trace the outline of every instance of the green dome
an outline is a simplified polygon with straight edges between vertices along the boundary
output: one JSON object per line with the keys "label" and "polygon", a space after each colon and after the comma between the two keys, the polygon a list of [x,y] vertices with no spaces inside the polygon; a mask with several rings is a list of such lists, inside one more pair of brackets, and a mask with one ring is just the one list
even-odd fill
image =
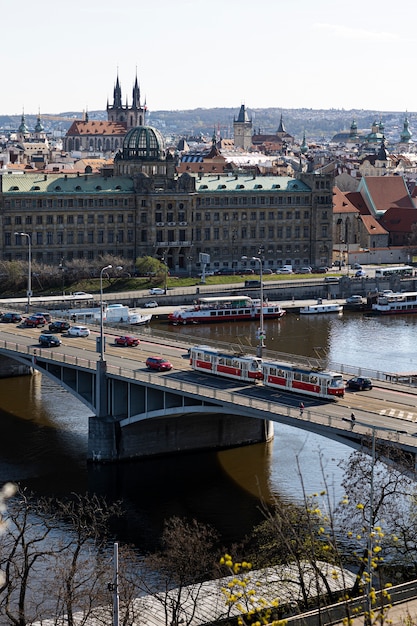
{"label": "green dome", "polygon": [[162,134],[155,128],[147,126],[140,126],[131,129],[126,135],[123,142],[121,157],[124,160],[164,161],[166,158],[165,143]]}

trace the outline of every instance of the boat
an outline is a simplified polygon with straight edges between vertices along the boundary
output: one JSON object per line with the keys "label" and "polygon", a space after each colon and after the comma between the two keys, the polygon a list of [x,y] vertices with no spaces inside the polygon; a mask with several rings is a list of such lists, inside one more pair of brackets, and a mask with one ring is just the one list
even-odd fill
{"label": "boat", "polygon": [[300,314],[313,314],[334,313],[341,313],[343,310],[343,305],[335,303],[326,304],[320,303],[319,304],[309,305],[303,306],[305,307],[300,308]]}
{"label": "boat", "polygon": [[372,305],[371,314],[380,315],[409,314],[417,314],[417,292],[393,292],[389,293],[384,293],[378,294],[376,301]]}
{"label": "boat", "polygon": [[261,310],[264,319],[278,319],[284,316],[286,312],[278,302],[270,302],[264,301],[261,308],[261,299],[254,299],[246,295],[239,296],[200,297],[192,307],[186,307],[175,310],[168,317],[170,323],[175,324],[188,324],[259,320],[261,315]]}

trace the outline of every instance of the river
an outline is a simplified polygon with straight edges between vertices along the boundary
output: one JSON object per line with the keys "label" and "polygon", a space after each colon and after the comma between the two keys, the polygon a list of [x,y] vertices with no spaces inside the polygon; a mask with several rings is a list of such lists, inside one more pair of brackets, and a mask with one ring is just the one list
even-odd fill
{"label": "river", "polygon": [[[159,536],[164,520],[173,515],[197,519],[216,528],[227,545],[240,539],[262,520],[260,504],[277,496],[294,499],[301,499],[300,471],[308,494],[323,488],[323,473],[334,497],[342,496],[340,485],[342,473],[338,463],[349,456],[351,449],[327,439],[276,424],[274,442],[227,451],[191,454],[160,459],[147,459],[118,465],[95,466],[86,464],[88,410],[64,390],[41,375],[0,380],[0,482],[15,481],[39,494],[64,496],[72,492],[97,491],[112,500],[122,500],[127,513],[117,532],[119,540],[133,542],[139,550],[151,547]],[[353,313],[345,313],[341,316],[298,316],[290,313],[280,321],[266,321],[267,349],[307,356],[326,355],[333,362],[392,372],[417,371],[415,340],[417,317],[376,318]],[[199,342],[209,338],[224,342],[256,345],[256,323],[177,327],[151,322],[155,327],[179,335],[192,333]]]}

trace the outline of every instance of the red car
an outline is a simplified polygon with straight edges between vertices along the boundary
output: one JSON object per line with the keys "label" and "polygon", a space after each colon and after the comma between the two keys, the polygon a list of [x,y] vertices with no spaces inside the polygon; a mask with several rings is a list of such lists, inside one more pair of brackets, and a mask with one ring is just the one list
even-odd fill
{"label": "red car", "polygon": [[152,356],[147,358],[146,362],[146,366],[150,369],[160,371],[167,371],[172,369],[172,365],[169,360],[161,357]]}
{"label": "red car", "polygon": [[24,319],[24,325],[27,327],[38,327],[42,326],[43,327],[46,323],[46,321],[44,317],[40,315],[33,315],[29,317]]}
{"label": "red car", "polygon": [[115,345],[130,346],[138,346],[140,342],[139,339],[133,336],[118,336],[120,337],[116,337],[114,341]]}

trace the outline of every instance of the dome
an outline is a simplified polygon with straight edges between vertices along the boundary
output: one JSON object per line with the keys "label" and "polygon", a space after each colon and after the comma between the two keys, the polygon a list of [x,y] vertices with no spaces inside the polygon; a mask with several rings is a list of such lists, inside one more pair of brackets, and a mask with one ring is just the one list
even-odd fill
{"label": "dome", "polygon": [[165,160],[166,155],[165,150],[165,143],[162,134],[155,128],[147,126],[140,126],[131,129],[126,135],[123,141],[121,157],[124,160],[134,160],[136,159],[148,161],[160,161]]}

